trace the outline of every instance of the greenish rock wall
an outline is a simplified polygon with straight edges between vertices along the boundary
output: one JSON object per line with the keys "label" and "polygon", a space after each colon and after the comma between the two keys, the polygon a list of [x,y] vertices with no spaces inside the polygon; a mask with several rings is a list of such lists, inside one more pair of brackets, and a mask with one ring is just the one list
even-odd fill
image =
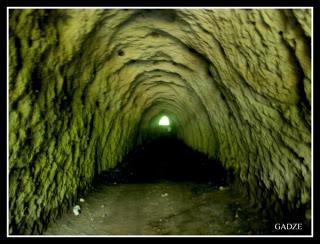
{"label": "greenish rock wall", "polygon": [[257,204],[266,204],[279,212],[282,204],[293,210],[302,207],[310,209],[311,182],[311,9],[178,9],[144,9],[58,9],[16,9],[9,12],[9,228],[10,234],[38,234],[43,232],[48,222],[52,221],[76,201],[80,193],[89,190],[94,176],[115,166],[138,141],[142,134],[149,130],[150,123],[162,112],[172,116],[176,135],[191,147],[221,161],[226,168],[232,170],[237,179],[237,184]]}

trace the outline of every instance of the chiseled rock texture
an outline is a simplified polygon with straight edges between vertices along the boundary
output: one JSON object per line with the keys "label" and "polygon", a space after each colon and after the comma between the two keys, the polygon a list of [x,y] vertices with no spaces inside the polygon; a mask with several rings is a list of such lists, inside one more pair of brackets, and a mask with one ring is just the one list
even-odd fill
{"label": "chiseled rock texture", "polygon": [[247,193],[253,204],[281,213],[283,206],[293,211],[302,208],[308,213],[311,206],[311,9],[278,10],[274,9],[70,9],[16,9],[9,11],[9,220],[10,234],[38,234],[44,231],[48,222],[52,221],[76,201],[80,193],[88,190],[95,176],[115,166],[134,147],[151,134],[160,115],[165,114],[172,120],[174,133],[189,146],[218,160],[234,174],[237,187]]}

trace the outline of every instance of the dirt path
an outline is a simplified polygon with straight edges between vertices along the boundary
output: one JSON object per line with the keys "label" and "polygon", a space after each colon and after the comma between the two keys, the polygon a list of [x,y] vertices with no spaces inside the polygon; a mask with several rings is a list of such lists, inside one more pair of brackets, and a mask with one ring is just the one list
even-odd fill
{"label": "dirt path", "polygon": [[214,188],[208,184],[189,182],[181,182],[164,181],[155,183],[124,184],[110,185],[101,185],[93,192],[84,197],[85,202],[79,202],[81,209],[81,214],[76,217],[71,209],[64,215],[54,223],[50,225],[45,235],[237,235],[264,234],[268,226],[267,221],[263,219],[254,210],[249,208],[247,203],[228,188],[221,190]]}

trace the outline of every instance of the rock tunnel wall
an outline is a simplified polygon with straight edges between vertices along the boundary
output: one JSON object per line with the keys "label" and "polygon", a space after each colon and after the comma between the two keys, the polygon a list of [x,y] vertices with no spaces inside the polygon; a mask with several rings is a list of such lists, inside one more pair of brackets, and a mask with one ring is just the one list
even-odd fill
{"label": "rock tunnel wall", "polygon": [[9,11],[9,223],[11,234],[40,234],[48,222],[54,219],[75,201],[80,193],[88,189],[96,175],[115,166],[137,142],[142,133],[148,133],[150,122],[162,112],[171,116],[177,137],[193,148],[221,161],[224,167],[233,171],[241,188],[258,204],[268,204],[276,210],[283,204],[292,210],[301,207],[310,208],[311,175],[311,12],[307,9],[258,9],[177,9],[127,9],[68,9],[18,9]]}

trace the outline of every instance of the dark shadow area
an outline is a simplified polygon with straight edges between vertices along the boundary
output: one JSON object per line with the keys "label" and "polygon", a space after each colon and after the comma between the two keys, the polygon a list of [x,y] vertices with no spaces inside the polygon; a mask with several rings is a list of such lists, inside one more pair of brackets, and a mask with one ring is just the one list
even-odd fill
{"label": "dark shadow area", "polygon": [[252,205],[245,196],[243,196],[237,192],[226,193],[223,196],[223,190],[234,184],[236,176],[230,171],[225,169],[218,160],[209,159],[207,155],[195,150],[191,148],[171,134],[166,134],[166,136],[160,136],[135,147],[116,167],[105,172],[96,177],[93,185],[111,185],[125,183],[145,183],[174,182],[174,184],[180,181],[187,184],[191,182],[193,194],[200,195],[205,192],[208,193],[216,189],[222,190],[221,196],[215,196],[217,202],[229,194],[234,194],[232,201],[227,204],[234,217],[230,223],[241,222],[240,230],[246,233],[272,235],[276,236],[281,235],[308,235],[311,231],[311,227],[310,222],[305,220],[305,208],[302,207],[296,210],[289,210],[286,205],[279,202],[278,208],[278,213],[267,203],[272,196],[266,197],[264,207]]}
{"label": "dark shadow area", "polygon": [[217,161],[209,159],[207,155],[192,149],[176,138],[169,136],[162,136],[152,141],[139,146],[138,146],[126,156],[122,162],[118,164],[116,168],[108,170],[108,171],[98,177],[98,181],[106,183],[115,183],[149,182],[162,180],[183,181],[192,181],[203,182],[218,186],[225,186],[227,183],[227,171]]}

